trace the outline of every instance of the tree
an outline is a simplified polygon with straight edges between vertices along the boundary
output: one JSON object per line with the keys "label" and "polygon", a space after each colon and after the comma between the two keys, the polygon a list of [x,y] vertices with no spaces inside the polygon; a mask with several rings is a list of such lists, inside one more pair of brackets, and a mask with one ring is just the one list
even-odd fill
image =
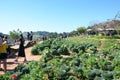
{"label": "tree", "polygon": [[77,31],[80,35],[81,34],[85,33],[87,29],[84,27],[79,27],[78,29],[77,27]]}
{"label": "tree", "polygon": [[67,35],[70,37],[79,35],[78,34],[78,32],[74,30],[72,31]]}
{"label": "tree", "polygon": [[57,32],[52,32],[48,34],[48,37],[51,38],[57,38],[58,36]]}
{"label": "tree", "polygon": [[9,32],[10,36],[10,38],[15,40],[19,38],[19,28],[16,32],[15,30]]}
{"label": "tree", "polygon": [[2,37],[3,35],[4,34],[0,32],[0,36]]}

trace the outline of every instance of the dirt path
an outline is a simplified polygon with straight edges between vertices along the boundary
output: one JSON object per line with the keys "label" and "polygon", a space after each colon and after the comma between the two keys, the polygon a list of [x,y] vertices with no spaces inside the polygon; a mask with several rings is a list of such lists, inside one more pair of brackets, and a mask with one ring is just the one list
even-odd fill
{"label": "dirt path", "polygon": [[105,39],[101,39],[100,42],[101,40],[101,44],[100,49],[103,49],[104,45],[104,43]]}
{"label": "dirt path", "polygon": [[[23,63],[24,58],[20,58],[18,59],[18,63],[14,63],[14,61],[17,55],[17,54],[18,53],[14,54],[11,56],[9,56],[11,57],[7,59],[7,71],[11,71],[15,69],[14,68],[20,63]],[[31,51],[32,47],[28,47],[30,48],[26,48],[25,50],[27,61],[33,61],[31,60],[40,61],[38,60],[42,57],[39,55],[35,55],[37,56],[31,55]],[[4,74],[4,72],[2,71],[0,71],[0,74]],[[0,66],[3,67],[3,65]]]}
{"label": "dirt path", "polygon": [[101,42],[99,43],[101,44],[99,48],[96,49],[99,50],[100,50],[104,48],[104,43],[105,39],[100,39]]}

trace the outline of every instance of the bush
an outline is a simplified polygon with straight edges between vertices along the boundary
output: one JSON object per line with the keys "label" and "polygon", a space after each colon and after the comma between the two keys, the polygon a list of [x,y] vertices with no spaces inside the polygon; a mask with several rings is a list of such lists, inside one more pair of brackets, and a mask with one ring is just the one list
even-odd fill
{"label": "bush", "polygon": [[39,53],[38,49],[35,47],[33,47],[31,51],[31,54],[34,55],[38,55]]}

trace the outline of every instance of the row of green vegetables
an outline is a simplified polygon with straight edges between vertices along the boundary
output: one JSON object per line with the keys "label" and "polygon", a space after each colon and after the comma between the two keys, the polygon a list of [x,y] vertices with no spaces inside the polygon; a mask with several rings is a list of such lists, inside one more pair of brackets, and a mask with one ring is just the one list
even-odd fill
{"label": "row of green vegetables", "polygon": [[[87,37],[89,36],[81,38],[79,37],[71,37],[67,38],[67,42],[68,41],[75,43],[85,42],[93,44],[98,48],[101,48],[102,45],[102,48],[108,48],[113,45],[119,43],[119,40],[118,39],[110,38],[101,38],[99,39],[95,37],[103,37],[101,36],[96,36],[92,37],[94,36]],[[108,37],[110,36],[106,36],[104,37]],[[112,35],[111,37],[113,37]]]}
{"label": "row of green vegetables", "polygon": [[50,53],[56,55],[62,55],[60,54],[64,55],[68,55],[72,52],[73,54],[74,52],[79,53],[79,51],[86,52],[88,50],[94,52],[98,49],[97,48],[94,44],[89,43],[91,42],[85,42],[87,41],[75,43],[68,40],[58,39],[60,38],[56,39],[52,39],[44,41],[44,42],[39,45],[34,46],[32,50],[31,49],[31,53],[34,55],[36,55],[40,54],[40,56],[43,52],[44,51],[46,50],[44,49],[50,49]]}
{"label": "row of green vegetables", "polygon": [[[12,77],[17,80],[58,80],[111,80],[115,79],[116,80],[120,78],[120,46],[119,44],[115,44],[112,46],[106,49],[101,49],[103,50],[98,51],[96,46],[93,44],[82,42],[84,43],[76,43],[76,44],[65,40],[57,39],[50,39],[52,40],[47,40],[40,44],[35,46],[32,50],[31,53],[36,55],[41,53],[42,57],[39,62],[34,61],[26,63],[28,64],[24,66],[25,65],[20,64],[13,70],[15,71],[9,71],[4,75],[0,75],[0,79],[5,80],[11,80]],[[68,55],[67,57],[61,56],[63,55]]]}

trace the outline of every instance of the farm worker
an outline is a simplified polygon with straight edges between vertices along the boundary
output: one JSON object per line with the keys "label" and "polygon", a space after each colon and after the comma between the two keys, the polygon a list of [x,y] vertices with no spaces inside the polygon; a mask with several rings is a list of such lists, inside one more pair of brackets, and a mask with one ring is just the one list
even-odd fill
{"label": "farm worker", "polygon": [[7,68],[7,61],[6,63],[7,59],[7,52],[8,44],[3,42],[3,40],[1,36],[0,39],[0,69],[2,69],[1,66],[1,61],[3,61],[4,72],[6,72]]}
{"label": "farm worker", "polygon": [[23,35],[20,35],[19,41],[18,45],[19,43],[18,55],[16,59],[15,58],[15,62],[18,62],[18,57],[24,57],[24,62],[26,62],[26,57],[24,47],[24,43],[25,41]]}

